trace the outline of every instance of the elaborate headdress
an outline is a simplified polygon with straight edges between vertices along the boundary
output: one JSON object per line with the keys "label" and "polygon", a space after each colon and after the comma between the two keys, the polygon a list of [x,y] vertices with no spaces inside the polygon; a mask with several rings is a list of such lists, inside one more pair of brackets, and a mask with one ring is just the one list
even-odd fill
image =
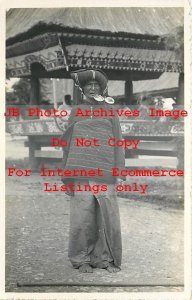
{"label": "elaborate headdress", "polygon": [[75,71],[71,72],[71,77],[74,81],[76,86],[78,86],[80,90],[83,90],[83,88],[86,84],[88,82],[93,80],[97,81],[100,86],[101,90],[101,93],[104,97],[100,96],[102,95],[96,95],[98,96],[94,97],[96,101],[104,101],[108,103],[113,104],[114,103],[114,99],[109,97],[105,97],[106,96],[107,92],[107,87],[108,79],[106,75],[103,71],[96,69],[82,69]]}
{"label": "elaborate headdress", "polygon": [[108,79],[106,75],[103,71],[99,70],[89,69],[81,69],[76,71],[71,72],[71,76],[77,86],[81,89],[85,86],[86,83],[92,80],[94,80],[98,82],[101,88],[102,95],[103,93],[104,95],[107,90],[107,85]]}

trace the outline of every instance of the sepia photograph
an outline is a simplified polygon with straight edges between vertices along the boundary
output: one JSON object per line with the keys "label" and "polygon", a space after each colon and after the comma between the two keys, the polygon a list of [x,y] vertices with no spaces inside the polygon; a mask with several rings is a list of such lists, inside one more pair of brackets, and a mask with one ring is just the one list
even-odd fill
{"label": "sepia photograph", "polygon": [[186,291],[185,249],[186,209],[189,205],[186,178],[186,165],[192,158],[184,156],[187,149],[186,132],[189,128],[188,96],[190,92],[187,84],[185,47],[187,42],[184,37],[185,11],[184,2],[173,1],[173,6],[162,5],[154,0],[151,5],[129,6],[70,6],[61,5],[36,7],[10,7],[6,9],[5,36],[6,51],[5,112],[5,221],[5,293],[17,294],[20,298],[26,293],[53,295],[55,299],[64,293],[74,298],[84,293],[97,295],[114,293],[119,297],[124,293],[142,294],[144,300],[146,293],[156,293],[166,300],[165,293],[181,295]]}

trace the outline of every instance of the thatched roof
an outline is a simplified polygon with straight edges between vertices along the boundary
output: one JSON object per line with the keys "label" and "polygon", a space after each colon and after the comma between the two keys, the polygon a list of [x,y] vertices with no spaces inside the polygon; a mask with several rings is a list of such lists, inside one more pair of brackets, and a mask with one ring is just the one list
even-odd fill
{"label": "thatched roof", "polygon": [[75,7],[73,8],[20,8],[10,9],[7,13],[7,18],[6,35],[7,39],[20,36],[21,35],[26,38],[30,31],[39,24],[43,24],[47,26],[47,29],[54,28],[62,30],[67,27],[74,28],[106,31],[115,32],[122,32],[149,35],[164,35],[169,33],[177,27],[179,26],[183,26],[183,15],[184,13],[183,8],[125,8],[81,8]]}
{"label": "thatched roof", "polygon": [[177,73],[168,73],[164,72],[159,78],[151,80],[142,80],[135,82],[133,82],[133,92],[136,93],[146,92],[158,90],[162,90],[174,88],[178,88],[179,83],[178,82],[179,78],[179,74]]}

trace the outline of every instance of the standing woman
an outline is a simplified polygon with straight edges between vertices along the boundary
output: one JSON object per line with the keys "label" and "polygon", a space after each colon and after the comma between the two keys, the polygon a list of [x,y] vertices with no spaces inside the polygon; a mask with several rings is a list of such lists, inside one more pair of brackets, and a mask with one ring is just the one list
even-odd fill
{"label": "standing woman", "polygon": [[[83,103],[77,107],[73,107],[69,119],[68,127],[62,138],[68,138],[68,149],[64,148],[65,169],[74,170],[95,170],[96,174],[99,167],[102,171],[104,176],[84,177],[79,177],[69,178],[63,177],[62,181],[67,184],[72,183],[75,185],[79,184],[93,186],[97,184],[107,186],[107,190],[93,193],[92,190],[80,192],[75,191],[71,193],[70,208],[70,222],[69,245],[68,256],[74,268],[78,268],[80,272],[93,272],[93,268],[99,268],[106,269],[110,272],[116,272],[120,271],[122,255],[122,248],[120,222],[119,211],[116,194],[115,184],[125,178],[117,178],[112,176],[112,168],[116,167],[124,170],[125,162],[124,150],[121,148],[109,147],[107,143],[109,138],[122,139],[121,129],[117,115],[110,117],[107,116],[95,117],[91,114],[94,110],[102,107],[107,111],[113,107],[106,102],[114,102],[112,98],[108,98],[104,96],[107,90],[107,84],[108,80],[106,74],[100,70],[80,70],[71,73],[71,76],[85,96]],[[82,137],[92,140],[94,138],[98,139],[100,146],[82,147],[76,147],[76,139]],[[91,112],[89,116],[83,117],[77,114],[79,107],[82,110],[87,109]]]}

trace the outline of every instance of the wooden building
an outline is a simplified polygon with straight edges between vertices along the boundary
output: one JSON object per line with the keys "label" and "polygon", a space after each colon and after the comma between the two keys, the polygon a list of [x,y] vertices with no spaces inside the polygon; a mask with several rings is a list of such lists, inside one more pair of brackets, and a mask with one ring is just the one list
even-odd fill
{"label": "wooden building", "polygon": [[[133,81],[159,78],[165,72],[174,72],[179,73],[179,84],[175,94],[178,104],[183,104],[184,95],[183,52],[182,34],[183,22],[183,8],[50,8],[19,8],[8,10],[7,15],[6,66],[7,77],[21,77],[29,78],[31,82],[31,105],[40,105],[40,93],[39,78],[70,78],[70,71],[82,68],[95,68],[102,69],[107,75],[110,80],[125,80],[124,95],[127,105],[132,104]],[[49,136],[60,133],[53,120],[45,122],[41,120],[33,120],[8,125],[9,130],[19,134],[29,136],[30,157],[33,163],[35,150],[41,146],[40,139],[36,136]],[[129,126],[128,121],[121,125],[124,134],[134,135],[132,131],[133,126]],[[82,100],[78,89],[74,85],[73,99],[76,104]],[[150,135],[158,135],[154,126],[149,125],[145,130],[146,136],[150,128]],[[165,132],[161,135],[177,135],[177,131]],[[180,121],[178,135],[182,132]],[[138,135],[145,131],[138,129]]]}

